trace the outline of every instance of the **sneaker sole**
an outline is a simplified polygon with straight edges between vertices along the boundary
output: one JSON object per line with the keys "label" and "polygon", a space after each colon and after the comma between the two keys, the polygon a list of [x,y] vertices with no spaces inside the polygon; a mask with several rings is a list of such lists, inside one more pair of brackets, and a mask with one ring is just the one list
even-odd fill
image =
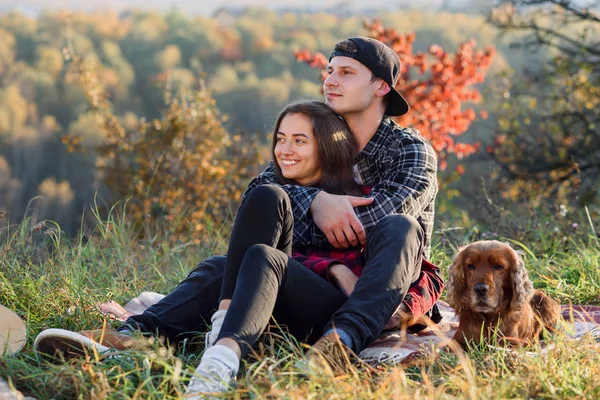
{"label": "sneaker sole", "polygon": [[34,342],[34,348],[37,353],[48,355],[54,357],[60,357],[69,358],[80,357],[95,353],[104,356],[119,352],[117,350],[100,344],[94,341],[89,338],[78,333],[66,330],[53,328],[42,331],[36,338]]}

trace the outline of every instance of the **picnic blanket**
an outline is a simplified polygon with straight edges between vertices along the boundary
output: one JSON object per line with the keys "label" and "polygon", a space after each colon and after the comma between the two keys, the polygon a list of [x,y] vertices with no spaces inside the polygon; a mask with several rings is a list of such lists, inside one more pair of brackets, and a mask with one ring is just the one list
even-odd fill
{"label": "picnic blanket", "polygon": [[[371,364],[401,364],[410,359],[415,355],[433,348],[438,348],[449,341],[454,335],[458,326],[458,318],[454,309],[441,300],[438,304],[443,318],[441,322],[415,334],[409,334],[398,331],[385,332],[373,343],[359,354],[360,358]],[[600,306],[580,306],[562,305],[562,317],[570,324],[567,336],[575,341],[589,334],[593,336],[596,341],[600,341]],[[546,350],[551,347],[547,345]]]}
{"label": "picnic blanket", "polygon": [[[408,333],[404,331],[391,331],[385,332],[374,342],[358,354],[361,359],[370,364],[400,364],[424,350],[442,346],[452,338],[458,326],[458,318],[453,308],[441,300],[438,304],[443,317],[440,323],[431,326],[418,333]],[[596,341],[600,341],[600,306],[562,305],[562,317],[570,323],[572,328],[568,334],[573,339],[580,339],[586,335],[592,335]],[[98,305],[102,313],[118,320],[124,321],[130,316],[143,313],[145,309],[161,300],[165,295],[153,292],[144,292],[123,306],[113,301]]]}

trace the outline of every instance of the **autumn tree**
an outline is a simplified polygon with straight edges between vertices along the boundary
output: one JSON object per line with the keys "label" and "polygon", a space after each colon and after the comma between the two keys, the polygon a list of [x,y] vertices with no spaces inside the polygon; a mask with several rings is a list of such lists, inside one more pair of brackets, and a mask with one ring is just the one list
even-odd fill
{"label": "autumn tree", "polygon": [[489,151],[503,170],[496,181],[512,199],[526,199],[538,204],[547,198],[557,203],[575,201],[580,204],[598,203],[600,180],[600,35],[600,14],[592,5],[585,7],[579,2],[567,0],[516,0],[504,2],[494,9],[488,19],[504,33],[520,33],[523,39],[513,44],[537,54],[541,61],[537,67],[506,76],[499,90],[503,100],[498,110],[497,139]]}
{"label": "autumn tree", "polygon": [[[417,128],[430,142],[437,152],[441,169],[446,169],[448,156],[453,153],[459,159],[478,151],[479,143],[460,143],[455,139],[465,132],[477,115],[473,108],[464,108],[464,103],[477,103],[481,101],[481,94],[476,85],[483,81],[494,54],[494,49],[490,47],[483,51],[475,50],[475,40],[468,41],[459,46],[455,54],[450,54],[437,45],[432,45],[429,49],[429,55],[422,52],[413,53],[412,45],[415,39],[415,33],[400,34],[395,29],[385,28],[378,20],[364,23],[369,36],[387,44],[398,54],[402,65],[401,75],[396,88],[407,100],[412,110],[396,120],[402,125]],[[306,50],[296,52],[297,59],[303,61],[316,68],[324,69],[328,60],[322,53],[312,53]],[[479,116],[486,118],[487,114],[482,111]],[[326,77],[326,72],[322,71],[322,79]]]}
{"label": "autumn tree", "polygon": [[[107,107],[121,125],[128,138],[141,146],[142,122],[150,127],[155,119],[164,127],[169,108],[165,106],[164,89],[168,86],[182,113],[191,113],[193,107],[214,97],[218,109],[229,117],[221,127],[230,132],[240,130],[264,139],[278,110],[285,104],[296,99],[318,96],[321,87],[313,69],[296,61],[290,49],[303,47],[315,51],[328,51],[339,38],[365,34],[360,15],[308,14],[253,8],[220,17],[191,16],[175,11],[165,14],[143,11],[85,13],[65,11],[45,11],[33,18],[15,11],[0,15],[0,155],[8,168],[0,181],[0,209],[6,210],[12,224],[18,223],[24,214],[29,201],[39,193],[41,183],[53,177],[57,184],[67,181],[75,198],[63,207],[75,216],[56,221],[68,235],[75,234],[82,225],[82,213],[94,200],[95,194],[108,199],[104,178],[117,161],[107,155],[97,156],[95,149],[107,143],[108,137],[102,114],[90,108],[74,63],[65,59],[64,47],[70,44],[76,53],[99,66],[95,71],[97,81],[108,103]],[[493,33],[491,26],[481,26],[483,17],[446,13],[434,14],[403,10],[387,12],[384,18],[388,26],[409,26],[417,33],[411,48],[424,50],[423,43],[442,43],[444,49],[457,49],[466,27],[482,27],[473,32],[479,43],[487,43]],[[516,66],[529,63],[519,52],[513,52],[498,45],[492,68],[510,64]],[[411,67],[408,81],[429,79],[430,67],[438,59],[426,52],[427,71],[421,75],[416,67]],[[247,145],[246,139],[236,142],[231,134],[226,134],[233,147],[223,146],[216,159],[240,145]],[[122,149],[120,144],[114,147],[123,164],[133,158],[132,151]],[[205,100],[192,101],[198,95],[200,75],[208,88]],[[166,219],[161,199],[155,208],[162,222]],[[127,186],[122,190],[113,190],[114,198],[119,198]],[[49,212],[58,217],[57,207],[48,207]],[[186,124],[194,127],[191,117],[185,117]],[[429,136],[429,127],[419,129]],[[32,206],[43,206],[37,200]]]}
{"label": "autumn tree", "polygon": [[[223,118],[217,109],[210,92],[200,80],[193,93],[180,93],[166,85],[165,90],[167,107],[162,116],[150,120],[140,119],[126,127],[118,117],[113,114],[111,104],[98,79],[98,72],[102,67],[91,60],[74,57],[73,62],[80,74],[81,82],[90,105],[90,110],[98,116],[104,139],[95,149],[99,173],[116,201],[128,199],[127,215],[137,226],[163,226],[171,234],[170,239],[199,240],[209,224],[219,225],[229,218],[240,200],[243,189],[262,161],[258,147],[242,135],[231,135],[223,126]],[[74,150],[78,149],[80,137],[70,135],[65,137],[65,143]]]}

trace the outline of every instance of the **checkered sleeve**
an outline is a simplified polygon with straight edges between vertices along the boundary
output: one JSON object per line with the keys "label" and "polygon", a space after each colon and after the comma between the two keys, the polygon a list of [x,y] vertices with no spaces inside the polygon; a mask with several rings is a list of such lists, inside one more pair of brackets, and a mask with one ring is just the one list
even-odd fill
{"label": "checkered sleeve", "polygon": [[422,260],[421,272],[418,280],[412,284],[403,301],[411,311],[415,319],[417,319],[431,310],[440,297],[444,287],[444,283],[441,274],[440,270],[437,266],[426,260]]}
{"label": "checkered sleeve", "polygon": [[375,198],[374,202],[367,206],[356,207],[356,212],[364,227],[368,228],[374,226],[385,216],[396,213],[402,213],[418,218],[423,212],[434,200],[437,193],[437,158],[433,149],[430,144],[417,136],[405,135],[400,141],[398,146],[388,150],[384,156],[378,160],[380,170],[385,171],[384,175],[373,187],[369,196]]}
{"label": "checkered sleeve", "polygon": [[310,206],[316,195],[319,193],[320,189],[312,187],[301,186],[285,184],[281,186],[277,181],[273,162],[269,162],[265,170],[250,182],[242,197],[242,202],[252,190],[259,186],[267,184],[273,184],[281,187],[288,195],[291,202],[294,221],[294,245],[300,246],[312,244],[312,238],[316,233],[316,229],[309,213]]}

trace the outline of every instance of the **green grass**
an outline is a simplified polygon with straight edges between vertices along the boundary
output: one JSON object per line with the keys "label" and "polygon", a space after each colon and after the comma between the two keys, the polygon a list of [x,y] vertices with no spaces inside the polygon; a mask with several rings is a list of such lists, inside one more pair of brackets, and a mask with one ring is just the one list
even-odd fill
{"label": "green grass", "polygon": [[[16,311],[26,322],[29,330],[27,345],[18,355],[0,358],[0,376],[25,394],[41,399],[77,399],[98,398],[121,399],[169,399],[183,396],[185,386],[199,359],[200,350],[189,345],[175,351],[158,342],[147,352],[127,352],[122,358],[99,361],[92,356],[85,359],[54,363],[39,357],[32,350],[33,339],[42,330],[53,326],[76,330],[97,328],[108,322],[95,308],[95,303],[114,300],[122,304],[146,289],[165,293],[174,287],[194,265],[211,254],[222,254],[227,244],[222,238],[202,245],[172,244],[146,232],[146,240],[136,240],[136,233],[112,213],[91,235],[68,240],[61,236],[59,228],[51,223],[30,226],[27,221],[17,227],[3,229],[0,233],[0,303]],[[356,399],[431,399],[458,398],[481,399],[516,398],[600,398],[600,346],[592,340],[573,342],[560,335],[554,337],[555,347],[547,352],[535,347],[533,356],[517,350],[516,354],[482,348],[471,349],[466,355],[445,354],[418,367],[380,367],[374,370],[358,366],[342,377],[304,376],[294,366],[302,358],[303,348],[288,338],[269,334],[257,346],[255,352],[246,359],[235,392],[227,394],[227,398]],[[534,283],[564,304],[600,304],[600,250],[591,226],[582,221],[581,235],[565,240],[551,230],[538,229],[539,239],[526,244],[512,243],[516,247],[523,247],[527,265]],[[457,246],[487,236],[473,229],[452,230],[452,237],[443,232],[436,232],[433,261],[446,268]]]}

